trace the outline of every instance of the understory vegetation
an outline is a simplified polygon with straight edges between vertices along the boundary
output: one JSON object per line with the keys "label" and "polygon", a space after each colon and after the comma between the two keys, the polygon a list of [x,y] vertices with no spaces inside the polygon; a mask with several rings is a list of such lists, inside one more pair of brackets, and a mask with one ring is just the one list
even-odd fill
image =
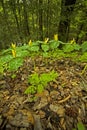
{"label": "understory vegetation", "polygon": [[[50,41],[48,40],[50,39],[46,38],[45,41],[35,41],[35,42],[30,40],[28,44],[25,44],[21,46],[16,46],[15,42],[11,44],[11,47],[5,50],[2,50],[0,53],[0,73],[1,77],[5,76],[6,78],[7,73],[10,73],[10,77],[13,81],[14,80],[17,78],[17,73],[22,66],[23,66],[24,62],[31,58],[33,61],[33,66],[32,66],[34,71],[30,74],[28,75],[27,79],[28,87],[24,90],[23,94],[28,95],[27,98],[27,100],[32,103],[33,102],[37,101],[38,97],[38,94],[43,92],[46,89],[50,89],[48,88],[47,88],[49,83],[54,82],[56,82],[56,78],[58,78],[59,74],[58,72],[57,72],[53,69],[47,72],[41,73],[38,70],[37,72],[36,62],[33,60],[41,56],[42,62],[43,60],[45,67],[48,63],[49,60],[52,64],[55,60],[60,60],[65,59],[69,60],[70,59],[75,62],[78,63],[84,63],[85,61],[85,65],[80,74],[81,77],[87,70],[87,41],[84,42],[80,45],[76,43],[74,39],[69,42],[70,43],[65,43],[58,40],[57,37]],[[72,130],[85,130],[85,128],[82,122],[78,122],[77,125],[77,129],[75,128]],[[60,86],[64,87],[65,85],[63,84]],[[68,98],[68,97],[64,99],[67,100]]]}
{"label": "understory vegetation", "polygon": [[[9,48],[5,50],[1,51],[0,56],[0,73],[4,74],[4,71],[14,71],[18,69],[19,67],[23,65],[24,58],[27,57],[33,57],[37,55],[37,56],[39,55],[43,57],[44,58],[50,58],[52,60],[64,58],[73,58],[71,59],[77,62],[87,62],[87,41],[84,42],[80,45],[74,42],[76,41],[73,40],[69,42],[71,43],[64,43],[60,41],[56,40],[54,40],[48,41],[47,39],[44,41],[40,41],[32,42],[30,39],[29,44],[24,45],[19,47],[12,43],[11,48]],[[87,68],[86,66],[85,69]]]}
{"label": "understory vegetation", "polygon": [[87,130],[87,0],[23,0],[1,0],[0,3],[0,130],[64,130]]}

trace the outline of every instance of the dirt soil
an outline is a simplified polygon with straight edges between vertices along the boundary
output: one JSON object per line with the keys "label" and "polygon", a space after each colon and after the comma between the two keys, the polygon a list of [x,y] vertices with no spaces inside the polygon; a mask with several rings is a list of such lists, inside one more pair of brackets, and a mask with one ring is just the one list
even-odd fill
{"label": "dirt soil", "polygon": [[[82,76],[81,73],[87,63],[77,63],[68,58],[69,59],[61,59],[59,60],[47,58],[43,58],[40,56],[37,57],[31,58],[26,58],[22,67],[18,68],[20,69],[15,72],[7,72],[4,73],[4,76],[0,76],[0,130],[72,130],[73,128],[77,128],[77,123],[81,121],[84,125],[86,130],[87,130],[87,72],[86,70]],[[58,73],[58,77],[55,82],[50,82],[42,93],[37,94],[34,96],[39,97],[34,101],[30,102],[30,95],[28,95],[24,94],[24,92],[29,85],[28,82],[28,76],[35,72],[39,73],[39,74],[51,72],[49,71],[54,70]],[[16,74],[16,75],[13,79],[14,73]]]}

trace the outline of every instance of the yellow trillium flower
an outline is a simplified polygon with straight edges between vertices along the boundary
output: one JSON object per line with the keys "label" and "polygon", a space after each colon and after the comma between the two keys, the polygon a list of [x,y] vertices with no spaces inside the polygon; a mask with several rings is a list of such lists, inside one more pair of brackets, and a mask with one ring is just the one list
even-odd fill
{"label": "yellow trillium flower", "polygon": [[12,55],[15,59],[16,57],[16,44],[13,43],[11,44],[12,48]]}
{"label": "yellow trillium flower", "polygon": [[27,43],[30,45],[32,45],[32,41],[31,40]]}
{"label": "yellow trillium flower", "polygon": [[14,44],[12,43],[11,45],[14,50],[16,48],[16,44]]}
{"label": "yellow trillium flower", "polygon": [[12,55],[15,59],[16,57],[16,50],[12,49]]}
{"label": "yellow trillium flower", "polygon": [[74,37],[70,42],[71,44],[75,44],[76,43]]}
{"label": "yellow trillium flower", "polygon": [[44,42],[47,43],[49,40],[49,38],[45,38]]}
{"label": "yellow trillium flower", "polygon": [[57,41],[58,41],[58,34],[54,34],[54,40]]}

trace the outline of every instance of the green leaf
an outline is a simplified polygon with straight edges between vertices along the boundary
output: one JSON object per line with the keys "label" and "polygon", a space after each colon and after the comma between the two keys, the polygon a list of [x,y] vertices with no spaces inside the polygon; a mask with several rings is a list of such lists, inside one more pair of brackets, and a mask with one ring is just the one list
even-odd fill
{"label": "green leaf", "polygon": [[66,52],[72,52],[74,50],[74,46],[72,44],[66,43],[67,44],[63,47],[63,51]]}
{"label": "green leaf", "polygon": [[52,71],[48,73],[44,73],[40,75],[37,74],[39,73],[35,73],[31,75],[28,77],[28,81],[31,86],[30,86],[25,90],[25,94],[30,94],[28,93],[32,94],[36,94],[34,93],[38,92],[36,93],[41,92],[46,88],[47,84],[51,81],[54,81],[55,79],[58,75],[55,71]]}
{"label": "green leaf", "polygon": [[17,51],[26,50],[29,48],[29,45],[22,45],[24,46],[16,47],[16,49]]}
{"label": "green leaf", "polygon": [[57,41],[53,41],[55,42],[50,42],[49,45],[51,50],[54,49],[55,49],[61,44]]}
{"label": "green leaf", "polygon": [[44,52],[42,53],[43,57],[48,57],[49,55],[49,53],[48,52]]}
{"label": "green leaf", "polygon": [[4,70],[3,64],[0,63],[0,74],[3,74]]}
{"label": "green leaf", "polygon": [[37,42],[33,42],[32,45],[35,46],[39,46],[39,42],[35,41]]}
{"label": "green leaf", "polygon": [[51,72],[46,74],[44,72],[40,77],[40,82],[44,85],[46,86],[48,82],[56,80],[54,79],[57,78],[58,75],[54,70],[52,71]]}
{"label": "green leaf", "polygon": [[78,122],[77,125],[78,130],[85,130],[85,128],[82,122]]}
{"label": "green leaf", "polygon": [[42,93],[40,92],[44,91],[44,86],[41,84],[37,86],[37,93]]}
{"label": "green leaf", "polygon": [[39,46],[34,45],[30,45],[32,46],[29,46],[29,50],[31,51],[38,52],[39,50]]}
{"label": "green leaf", "polygon": [[2,55],[9,55],[7,54],[11,53],[11,48],[9,48],[7,49],[2,51],[1,54]]}
{"label": "green leaf", "polygon": [[6,55],[5,55],[0,58],[0,62],[2,63],[6,63],[10,61],[12,58],[13,60],[13,56],[8,54]]}
{"label": "green leaf", "polygon": [[35,85],[39,84],[40,80],[39,81],[39,77],[37,73],[35,73],[31,75],[28,77],[28,82],[31,84]]}
{"label": "green leaf", "polygon": [[87,41],[86,41],[82,43],[81,48],[82,48],[82,52],[86,52],[87,50]]}
{"label": "green leaf", "polygon": [[47,84],[50,80],[48,76],[50,75],[44,73],[42,75],[41,73],[40,79],[40,83],[44,85],[45,87]]}
{"label": "green leaf", "polygon": [[24,57],[28,56],[29,52],[26,50],[21,51],[23,50],[17,52],[17,57]]}
{"label": "green leaf", "polygon": [[84,52],[84,54],[80,56],[79,60],[82,62],[87,62],[87,52]]}
{"label": "green leaf", "polygon": [[23,59],[21,58],[15,58],[11,60],[8,65],[9,70],[12,71],[17,70],[22,64],[23,66]]}
{"label": "green leaf", "polygon": [[30,86],[26,89],[24,93],[27,94],[35,94],[36,92],[36,87],[33,85]]}
{"label": "green leaf", "polygon": [[53,70],[53,71],[50,72],[50,76],[52,81],[53,81],[58,77],[58,73]]}
{"label": "green leaf", "polygon": [[48,43],[46,44],[42,44],[41,47],[44,52],[50,51],[49,50],[49,44]]}
{"label": "green leaf", "polygon": [[74,50],[75,50],[79,51],[81,47],[81,46],[77,44],[73,44],[74,48]]}

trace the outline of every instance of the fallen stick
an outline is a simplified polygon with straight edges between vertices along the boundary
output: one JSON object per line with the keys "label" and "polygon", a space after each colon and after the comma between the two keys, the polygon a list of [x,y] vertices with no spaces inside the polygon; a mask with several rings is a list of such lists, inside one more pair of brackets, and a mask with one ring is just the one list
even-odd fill
{"label": "fallen stick", "polygon": [[67,101],[71,96],[70,94],[69,96],[68,96],[65,98],[59,101],[58,102],[58,103],[62,103]]}

